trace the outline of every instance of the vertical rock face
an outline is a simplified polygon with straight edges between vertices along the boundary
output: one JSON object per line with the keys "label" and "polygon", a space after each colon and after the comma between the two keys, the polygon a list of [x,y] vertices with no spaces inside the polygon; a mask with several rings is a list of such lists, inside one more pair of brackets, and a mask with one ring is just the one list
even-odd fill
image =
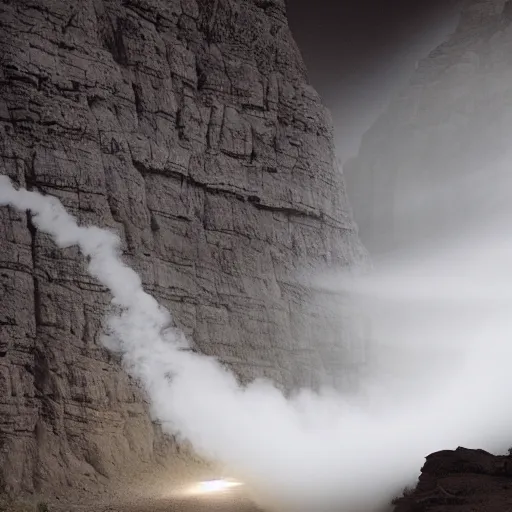
{"label": "vertical rock face", "polygon": [[391,250],[419,239],[439,234],[444,228],[449,233],[456,227],[475,222],[508,200],[491,190],[500,166],[509,161],[512,93],[512,4],[504,0],[470,0],[465,2],[458,27],[451,37],[420,63],[408,87],[395,98],[385,113],[365,136],[358,157],[347,164],[345,171],[351,201],[363,241],[371,253]]}
{"label": "vertical rock face", "polygon": [[[307,84],[304,66],[288,28],[283,0],[54,0],[9,2],[0,0],[0,173],[8,175],[21,186],[57,196],[81,223],[111,227],[121,233],[125,258],[141,275],[146,288],[172,311],[176,323],[189,337],[198,350],[218,356],[244,380],[257,376],[268,376],[284,389],[320,383],[347,361],[347,342],[339,319],[321,308],[313,290],[300,281],[300,272],[320,266],[348,265],[363,256],[347,206],[341,172],[336,169],[330,120],[315,91]],[[48,237],[34,229],[29,216],[2,207],[0,217],[0,488],[30,490],[100,480],[129,465],[152,461],[164,442],[149,417],[142,389],[123,372],[118,361],[101,344],[101,323],[109,301],[107,292],[88,276],[77,249],[58,250]]]}

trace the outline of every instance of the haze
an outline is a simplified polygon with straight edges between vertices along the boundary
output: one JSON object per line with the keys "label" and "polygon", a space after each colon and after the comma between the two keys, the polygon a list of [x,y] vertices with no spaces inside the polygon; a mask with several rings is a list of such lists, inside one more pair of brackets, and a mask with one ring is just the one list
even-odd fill
{"label": "haze", "polygon": [[361,139],[391,99],[407,82],[414,70],[416,62],[427,55],[453,31],[457,23],[460,4],[457,0],[421,0],[413,2],[405,0],[345,0],[341,1],[323,0],[316,1],[313,8],[310,0],[291,0],[286,4],[291,27],[307,66],[309,78],[330,110],[334,119],[336,150],[341,163],[357,154]]}

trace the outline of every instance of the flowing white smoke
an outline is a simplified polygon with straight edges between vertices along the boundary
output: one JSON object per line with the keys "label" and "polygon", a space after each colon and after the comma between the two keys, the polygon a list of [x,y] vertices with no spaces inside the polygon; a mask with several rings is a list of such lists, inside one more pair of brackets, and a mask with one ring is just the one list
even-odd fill
{"label": "flowing white smoke", "polygon": [[[512,298],[509,285],[502,273],[480,272],[495,262],[495,239],[488,241],[488,253],[464,269],[455,253],[441,261],[453,263],[443,267],[447,280],[434,281],[440,275],[436,263],[423,262],[408,273],[393,269],[355,283],[342,283],[373,321],[375,334],[384,347],[379,355],[396,354],[389,364],[379,363],[358,402],[332,392],[317,394],[305,390],[288,400],[268,381],[256,381],[244,388],[217,360],[183,350],[187,342],[182,334],[171,328],[171,315],[144,291],[139,276],[121,261],[118,236],[102,228],[78,226],[56,198],[14,187],[6,176],[0,176],[0,205],[31,211],[34,226],[51,235],[60,247],[78,245],[89,263],[89,272],[110,290],[119,313],[109,319],[108,329],[117,342],[128,371],[143,382],[151,398],[153,414],[169,432],[178,433],[191,442],[199,454],[225,464],[236,478],[246,481],[261,502],[281,510],[367,512],[384,506],[405,484],[414,482],[425,455],[433,451],[461,446],[506,449],[512,420],[508,407],[509,322],[506,318]],[[472,288],[464,289],[469,274],[474,278]],[[498,247],[499,251],[506,250],[511,262],[512,246]],[[490,298],[496,299],[496,307],[484,309]],[[420,305],[417,290],[424,290]],[[459,279],[450,271],[459,268]],[[422,267],[423,275],[413,272]],[[428,368],[416,363],[428,362]]]}

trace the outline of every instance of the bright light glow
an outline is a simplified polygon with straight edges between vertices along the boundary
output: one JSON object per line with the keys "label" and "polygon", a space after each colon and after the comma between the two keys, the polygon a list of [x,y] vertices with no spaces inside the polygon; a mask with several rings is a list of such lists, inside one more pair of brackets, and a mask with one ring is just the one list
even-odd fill
{"label": "bright light glow", "polygon": [[233,481],[221,479],[215,480],[200,482],[199,489],[204,493],[221,492],[242,485],[240,482]]}
{"label": "bright light glow", "polygon": [[231,479],[217,479],[213,480],[202,481],[194,484],[184,491],[184,496],[194,496],[210,494],[218,494],[225,493],[243,485],[242,483]]}

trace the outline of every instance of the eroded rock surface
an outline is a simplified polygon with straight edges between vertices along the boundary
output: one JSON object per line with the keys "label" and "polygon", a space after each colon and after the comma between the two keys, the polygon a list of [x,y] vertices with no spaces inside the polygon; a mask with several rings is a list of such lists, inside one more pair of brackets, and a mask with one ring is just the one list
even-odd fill
{"label": "eroded rock surface", "polygon": [[417,488],[405,497],[399,499],[394,512],[444,512],[454,510],[461,512],[471,512],[475,511],[498,512],[509,510],[512,506],[512,456],[496,456],[482,450],[472,450],[460,447],[453,451],[449,450],[438,452],[428,456],[422,471]]}
{"label": "eroded rock surface", "polygon": [[[304,66],[288,27],[283,0],[21,0],[0,2],[0,170],[22,186],[57,196],[81,223],[113,228],[121,233],[126,260],[141,274],[145,287],[173,312],[176,323],[191,339],[198,350],[218,356],[245,380],[258,376],[270,377],[284,389],[330,381],[328,375],[360,362],[357,356],[350,358],[350,346],[339,315],[327,313],[299,273],[320,266],[346,265],[364,257],[346,202],[342,176],[335,163],[330,119],[314,90],[307,83]],[[116,357],[107,352],[101,342],[101,322],[110,299],[106,291],[88,276],[77,249],[59,250],[47,236],[35,231],[29,216],[2,207],[0,219],[0,488],[19,492],[106,481],[114,472],[167,456],[174,448],[151,422],[142,389],[123,372]]]}

